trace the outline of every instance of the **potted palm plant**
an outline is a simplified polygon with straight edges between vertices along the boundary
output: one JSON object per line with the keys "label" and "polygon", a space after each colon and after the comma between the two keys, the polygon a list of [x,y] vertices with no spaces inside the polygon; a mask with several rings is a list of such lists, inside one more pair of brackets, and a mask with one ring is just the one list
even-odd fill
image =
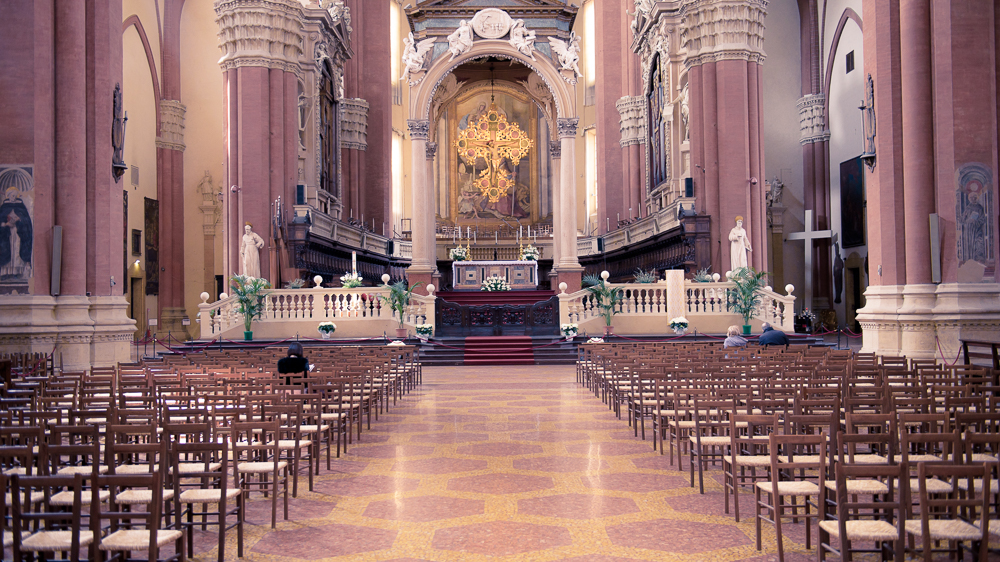
{"label": "potted palm plant", "polygon": [[379,299],[387,304],[393,312],[393,316],[398,316],[399,324],[397,330],[397,337],[406,337],[406,328],[404,327],[405,311],[414,290],[423,283],[419,282],[409,287],[405,280],[401,280],[389,287],[390,292],[388,298],[379,294]]}
{"label": "potted palm plant", "polygon": [[245,341],[253,340],[252,323],[255,318],[260,318],[265,308],[265,299],[272,287],[267,279],[251,277],[244,275],[235,275],[230,278],[231,292],[238,302],[237,312],[243,315],[245,331],[244,335]]}
{"label": "potted palm plant", "polygon": [[594,300],[596,307],[600,309],[599,313],[604,319],[606,323],[605,330],[605,335],[609,336],[613,334],[613,318],[619,311],[619,306],[624,297],[624,290],[620,287],[612,287],[606,282],[610,274],[606,271],[602,271],[600,279],[593,275],[585,276],[584,280],[585,288]]}
{"label": "potted palm plant", "polygon": [[733,310],[742,316],[744,321],[743,330],[744,335],[749,335],[751,330],[750,320],[762,302],[761,291],[766,285],[767,272],[759,272],[750,266],[733,271],[731,279],[735,286],[730,298]]}

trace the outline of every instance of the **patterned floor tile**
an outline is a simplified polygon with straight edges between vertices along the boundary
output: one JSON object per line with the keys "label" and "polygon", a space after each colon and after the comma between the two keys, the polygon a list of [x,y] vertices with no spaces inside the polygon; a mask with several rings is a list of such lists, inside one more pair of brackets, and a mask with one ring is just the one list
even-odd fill
{"label": "patterned floor tile", "polygon": [[688,487],[688,481],[679,476],[639,473],[615,473],[582,477],[583,484],[589,488],[598,489],[640,493],[644,493]]}
{"label": "patterned floor tile", "polygon": [[515,443],[484,443],[458,447],[455,451],[459,454],[479,456],[502,456],[504,457],[543,453],[543,448],[538,445]]}
{"label": "patterned floor tile", "polygon": [[576,472],[589,472],[607,469],[610,465],[607,461],[600,459],[576,457],[552,456],[548,457],[536,457],[524,459],[515,459],[512,466],[518,470],[561,473]]}
{"label": "patterned floor tile", "polygon": [[408,442],[413,443],[451,444],[484,441],[489,441],[489,435],[485,433],[456,432],[456,433],[445,432],[441,433],[434,433],[422,435],[413,435]]}
{"label": "patterned floor tile", "polygon": [[[330,514],[337,505],[333,502],[324,502],[299,498],[289,498],[289,514],[288,521],[298,521],[306,519],[323,518]],[[271,499],[249,501],[245,503],[245,522],[252,525],[265,525],[270,526],[272,507]],[[277,522],[285,521],[283,515],[283,499],[279,497],[277,503]]]}
{"label": "patterned floor tile", "polygon": [[435,458],[420,459],[408,461],[401,461],[393,464],[392,471],[402,473],[433,474],[445,474],[477,471],[487,468],[487,461],[480,459],[469,459],[433,457]]}
{"label": "patterned floor tile", "polygon": [[572,494],[565,494],[536,498],[522,499],[518,501],[518,513],[575,519],[596,519],[604,517],[615,516],[638,512],[639,508],[632,499],[594,495]]}
{"label": "patterned floor tile", "polygon": [[568,529],[562,527],[505,521],[497,521],[458,527],[441,529],[435,532],[432,545],[435,549],[458,551],[482,555],[497,556],[522,554],[572,544],[572,538]]}
{"label": "patterned floor tile", "polygon": [[482,514],[484,510],[485,500],[464,499],[438,496],[420,496],[418,497],[376,501],[370,503],[364,513],[365,517],[412,522],[426,522]]}
{"label": "patterned floor tile", "polygon": [[592,442],[588,443],[580,443],[568,444],[564,447],[569,454],[592,454],[600,456],[619,456],[639,454],[649,454],[651,451],[651,446],[642,442],[605,442],[595,443]]}
{"label": "patterned floor tile", "polygon": [[276,531],[269,533],[254,545],[251,552],[289,558],[311,560],[356,554],[391,548],[398,531],[349,525],[334,524],[315,527],[309,527],[288,531]]}
{"label": "patterned floor tile", "polygon": [[658,520],[630,523],[607,528],[607,533],[612,542],[618,546],[640,548],[685,554],[705,553],[710,551],[750,544],[753,541],[735,526],[665,519]]}
{"label": "patterned floor tile", "polygon": [[317,482],[314,489],[318,493],[333,496],[339,496],[358,497],[409,491],[416,489],[419,485],[419,480],[407,478],[377,475],[366,475],[339,479]]}
{"label": "patterned floor tile", "polygon": [[405,446],[388,444],[390,445],[360,446],[351,449],[350,454],[354,456],[376,458],[390,458],[409,457],[424,456],[434,453],[434,447],[427,446],[409,445]]}
{"label": "patterned floor tile", "polygon": [[554,486],[553,479],[549,477],[502,473],[464,477],[452,479],[448,482],[448,489],[461,492],[473,492],[487,494],[508,494],[528,492],[550,489]]}

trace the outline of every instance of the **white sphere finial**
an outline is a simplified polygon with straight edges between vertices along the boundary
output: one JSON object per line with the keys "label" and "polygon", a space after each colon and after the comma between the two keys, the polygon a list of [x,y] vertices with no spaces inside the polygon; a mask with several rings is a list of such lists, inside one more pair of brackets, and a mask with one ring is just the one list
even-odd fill
{"label": "white sphere finial", "polygon": [[228,298],[228,294],[224,292],[219,294],[219,300],[224,300]]}
{"label": "white sphere finial", "polygon": [[791,284],[787,284],[785,287],[786,292],[789,296],[793,292],[795,287]]}
{"label": "white sphere finial", "polygon": [[764,291],[771,291],[773,290],[772,286],[768,285],[767,284],[764,288]]}
{"label": "white sphere finial", "polygon": [[721,278],[721,275],[718,273],[714,273],[712,276],[713,281],[715,282],[719,282]]}
{"label": "white sphere finial", "polygon": [[603,270],[600,275],[603,280],[606,282],[610,275],[608,271],[607,270]]}
{"label": "white sphere finial", "polygon": [[316,288],[317,288],[321,287],[323,279],[321,275],[317,275],[313,277],[313,279],[314,283]]}
{"label": "white sphere finial", "polygon": [[387,285],[389,281],[391,278],[389,274],[386,273],[381,276],[381,281],[382,279],[383,283]]}
{"label": "white sphere finial", "polygon": [[208,302],[206,301],[210,298],[210,294],[207,292],[203,292],[199,295],[203,304]]}
{"label": "white sphere finial", "polygon": [[567,283],[563,282],[560,282],[558,286],[559,289],[561,294],[565,294],[568,287]]}
{"label": "white sphere finial", "polygon": [[436,289],[435,285],[431,284],[427,284],[426,288],[428,295],[433,296],[434,293]]}
{"label": "white sphere finial", "polygon": [[730,270],[725,273],[727,280],[731,280],[733,277],[733,272]]}

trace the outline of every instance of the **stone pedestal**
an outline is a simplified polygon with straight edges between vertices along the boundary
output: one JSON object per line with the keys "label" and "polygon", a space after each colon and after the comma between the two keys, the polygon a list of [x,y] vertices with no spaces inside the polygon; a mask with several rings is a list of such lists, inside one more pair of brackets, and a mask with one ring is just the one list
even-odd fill
{"label": "stone pedestal", "polygon": [[187,315],[186,309],[182,307],[163,307],[156,332],[160,338],[166,340],[169,334],[173,339],[183,341],[190,337],[188,330],[189,326],[183,326],[182,321]]}

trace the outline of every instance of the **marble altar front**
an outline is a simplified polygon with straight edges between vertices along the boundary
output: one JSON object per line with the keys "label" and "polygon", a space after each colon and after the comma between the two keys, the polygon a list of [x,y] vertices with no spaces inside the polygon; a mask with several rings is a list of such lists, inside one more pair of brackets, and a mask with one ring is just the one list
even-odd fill
{"label": "marble altar front", "polygon": [[469,261],[453,262],[452,267],[454,290],[479,290],[483,280],[494,275],[504,278],[513,290],[533,290],[537,288],[538,272],[538,266],[537,261]]}

